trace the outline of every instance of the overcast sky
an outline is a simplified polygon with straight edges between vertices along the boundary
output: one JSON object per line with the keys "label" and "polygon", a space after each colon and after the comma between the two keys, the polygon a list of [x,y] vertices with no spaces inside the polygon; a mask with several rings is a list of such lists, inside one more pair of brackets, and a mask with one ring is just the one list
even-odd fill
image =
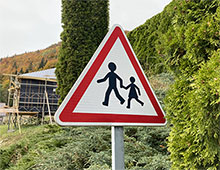
{"label": "overcast sky", "polygon": [[[35,51],[39,49],[43,49],[51,45],[60,41],[60,34],[62,30],[61,25],[61,0],[0,0],[0,58],[3,57],[11,56],[15,54],[20,54],[26,52]],[[120,24],[124,30],[131,30],[140,25],[144,23],[145,21],[163,10],[166,5],[172,1],[170,0],[110,0],[110,27],[114,24]]]}

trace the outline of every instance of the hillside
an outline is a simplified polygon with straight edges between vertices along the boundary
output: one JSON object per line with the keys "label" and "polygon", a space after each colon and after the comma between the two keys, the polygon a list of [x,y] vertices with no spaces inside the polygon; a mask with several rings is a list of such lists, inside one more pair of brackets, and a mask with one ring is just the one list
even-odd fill
{"label": "hillside", "polygon": [[55,66],[57,62],[57,58],[59,50],[61,43],[57,43],[45,49],[34,51],[36,52],[28,52],[23,54],[17,55],[13,55],[15,56],[0,59],[0,102],[6,102],[7,100],[7,91],[9,80],[8,76],[3,76],[3,74],[20,74],[30,72],[47,69],[55,67]]}
{"label": "hillside", "polygon": [[17,55],[11,57],[3,58],[0,61],[0,74],[13,74],[30,72],[40,70],[51,68],[55,67],[55,65],[57,61],[58,52],[59,52],[60,43],[52,45],[51,46],[45,49],[34,51],[36,52],[28,52],[23,54]]}

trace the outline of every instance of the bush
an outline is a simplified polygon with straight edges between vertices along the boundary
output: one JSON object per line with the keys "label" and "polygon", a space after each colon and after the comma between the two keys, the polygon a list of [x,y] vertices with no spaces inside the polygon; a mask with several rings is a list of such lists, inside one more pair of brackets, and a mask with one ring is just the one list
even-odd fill
{"label": "bush", "polygon": [[208,62],[201,65],[201,69],[191,78],[182,78],[177,80],[171,90],[166,100],[167,116],[173,126],[169,138],[169,150],[171,153],[171,158],[173,165],[173,169],[177,168],[184,169],[219,169],[220,151],[219,140],[220,142],[220,131],[219,127],[220,121],[220,99],[219,94],[220,81],[219,77],[220,71],[220,51],[216,51],[212,56]]}
{"label": "bush", "polygon": [[[110,128],[96,127],[80,127],[76,128],[65,128],[64,132],[65,136],[73,136],[71,142],[60,148],[58,148],[54,151],[45,155],[36,162],[41,162],[34,165],[33,169],[93,169],[96,167],[110,169],[111,165],[111,135]],[[168,154],[166,150],[166,143],[165,139],[167,136],[170,128],[148,128],[125,128],[125,165],[127,169],[142,168],[149,166],[154,164],[154,167],[160,167],[164,166],[164,170],[168,168],[170,164],[168,158]],[[160,157],[163,161],[160,160],[161,163],[157,162]],[[148,163],[143,161],[148,160]],[[154,160],[153,162],[150,160]]]}

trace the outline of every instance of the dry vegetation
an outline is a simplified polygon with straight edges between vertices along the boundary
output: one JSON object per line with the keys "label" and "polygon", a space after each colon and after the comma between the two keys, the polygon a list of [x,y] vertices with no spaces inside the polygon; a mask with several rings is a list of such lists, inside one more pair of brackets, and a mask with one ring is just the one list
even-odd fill
{"label": "dry vegetation", "polygon": [[43,69],[55,67],[59,50],[60,44],[60,43],[52,45],[51,46],[47,48],[42,50],[38,50],[34,52],[30,52],[18,55],[15,55],[11,57],[2,58],[0,61],[0,73],[3,74],[7,73],[7,74],[23,72],[23,73],[31,71],[43,70]]}

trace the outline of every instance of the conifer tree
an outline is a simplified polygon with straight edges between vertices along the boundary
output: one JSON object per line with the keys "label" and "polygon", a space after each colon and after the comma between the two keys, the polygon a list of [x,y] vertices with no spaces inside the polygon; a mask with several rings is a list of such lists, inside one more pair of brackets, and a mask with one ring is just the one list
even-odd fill
{"label": "conifer tree", "polygon": [[23,74],[24,72],[22,67],[19,72],[19,74]]}
{"label": "conifer tree", "polygon": [[62,101],[90,59],[98,46],[101,42],[108,30],[109,18],[109,4],[108,0],[62,0],[62,23],[63,31],[61,34],[61,38],[62,42],[58,58],[58,62],[56,66],[56,74],[58,82],[58,87],[57,91],[60,96],[60,101]]}
{"label": "conifer tree", "polygon": [[220,0],[173,0],[164,10],[163,12],[146,21],[147,22],[127,35],[137,55],[147,74],[156,74],[162,71],[170,71],[174,75],[175,81],[169,90],[164,101],[166,114],[166,117],[171,125],[171,131],[168,140],[168,152],[169,150],[173,170],[179,169],[196,170],[203,170],[220,169],[220,113],[220,81],[219,77],[220,69],[220,4]]}
{"label": "conifer tree", "polygon": [[38,69],[40,69],[44,67],[46,63],[44,60],[44,56],[41,60],[40,65],[39,63]]}

